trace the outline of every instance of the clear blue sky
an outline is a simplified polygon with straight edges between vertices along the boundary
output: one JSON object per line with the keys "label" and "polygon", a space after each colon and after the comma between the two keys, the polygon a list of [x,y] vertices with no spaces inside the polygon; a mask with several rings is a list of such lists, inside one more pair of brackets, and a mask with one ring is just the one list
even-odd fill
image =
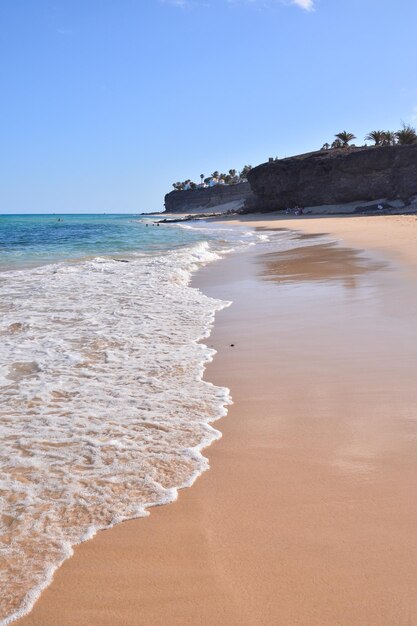
{"label": "clear blue sky", "polygon": [[198,179],[199,174],[257,164],[272,156],[282,156],[318,148],[341,130],[354,131],[362,144],[364,133],[374,129],[398,129],[402,121],[417,122],[417,0],[141,0],[2,0],[0,4],[0,212],[134,212],[162,208],[164,195],[175,180]]}

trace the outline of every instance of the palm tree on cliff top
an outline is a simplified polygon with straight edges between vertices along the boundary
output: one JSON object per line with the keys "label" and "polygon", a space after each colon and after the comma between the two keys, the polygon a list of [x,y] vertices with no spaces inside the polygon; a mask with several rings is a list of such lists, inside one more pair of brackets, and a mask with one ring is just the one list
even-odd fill
{"label": "palm tree on cliff top", "polygon": [[412,144],[417,143],[417,134],[415,129],[409,124],[403,124],[402,129],[396,132],[396,136],[397,140],[400,145],[408,145]]}
{"label": "palm tree on cliff top", "polygon": [[392,131],[384,131],[382,144],[385,145],[395,145],[396,141],[396,133]]}
{"label": "palm tree on cliff top", "polygon": [[375,146],[379,146],[383,144],[385,136],[385,132],[380,130],[374,130],[376,131],[372,131],[365,136],[365,140],[373,141]]}
{"label": "palm tree on cliff top", "polygon": [[343,131],[335,135],[336,139],[339,139],[342,143],[342,147],[345,148],[349,146],[349,142],[357,138],[356,137],[353,133],[352,133],[345,131]]}
{"label": "palm tree on cliff top", "polygon": [[242,180],[246,180],[248,172],[252,169],[252,166],[250,165],[245,165],[242,169],[239,175]]}

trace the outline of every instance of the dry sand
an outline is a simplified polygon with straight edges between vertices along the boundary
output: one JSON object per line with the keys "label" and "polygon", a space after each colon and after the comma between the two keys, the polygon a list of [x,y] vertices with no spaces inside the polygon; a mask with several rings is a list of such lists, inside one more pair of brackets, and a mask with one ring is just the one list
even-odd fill
{"label": "dry sand", "polygon": [[351,243],[381,252],[366,254],[316,238],[300,238],[298,249],[285,253],[259,249],[228,258],[201,271],[194,281],[213,296],[234,300],[234,305],[219,314],[209,343],[220,352],[205,373],[208,380],[231,387],[234,403],[227,418],[218,423],[224,437],[207,451],[212,468],[190,489],[182,491],[178,502],[152,511],[150,518],[124,523],[76,549],[74,557],[64,564],[29,616],[18,622],[22,626],[228,625],[379,626],[417,625],[417,335],[416,314],[417,222],[414,217],[297,219],[284,223],[257,218],[257,227],[293,227],[308,232],[331,232]]}

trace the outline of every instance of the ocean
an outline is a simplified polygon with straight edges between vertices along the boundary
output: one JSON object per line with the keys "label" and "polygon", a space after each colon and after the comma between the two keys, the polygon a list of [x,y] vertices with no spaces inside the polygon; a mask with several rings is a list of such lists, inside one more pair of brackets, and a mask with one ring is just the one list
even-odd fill
{"label": "ocean", "polygon": [[209,465],[200,451],[221,435],[211,424],[226,413],[230,398],[229,391],[202,380],[205,365],[215,353],[200,341],[209,335],[216,312],[230,303],[212,299],[190,286],[190,277],[198,268],[232,251],[253,244],[260,236],[254,233],[199,224],[199,228],[154,223],[154,218],[126,215],[30,215],[26,216],[0,216],[0,575],[0,624],[4,626],[28,611],[62,562],[71,555],[73,546],[93,536],[97,531],[127,519],[148,515],[149,507],[175,500],[178,489],[190,485]]}

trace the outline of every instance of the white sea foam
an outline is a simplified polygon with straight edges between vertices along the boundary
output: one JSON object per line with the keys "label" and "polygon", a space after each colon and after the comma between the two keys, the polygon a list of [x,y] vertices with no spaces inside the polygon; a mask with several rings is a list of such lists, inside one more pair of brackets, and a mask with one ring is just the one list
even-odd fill
{"label": "white sea foam", "polygon": [[44,587],[48,585],[56,568],[72,553],[72,546],[93,536],[97,530],[129,518],[147,515],[147,507],[171,501],[177,497],[177,489],[191,484],[209,464],[200,451],[221,435],[209,424],[226,413],[230,392],[202,380],[203,368],[215,352],[198,341],[209,334],[215,312],[229,304],[209,298],[188,285],[192,270],[218,257],[205,243],[161,254],[131,256],[127,264],[103,258],[72,264],[60,264],[0,274],[0,507],[0,624],[6,625],[29,610]]}

